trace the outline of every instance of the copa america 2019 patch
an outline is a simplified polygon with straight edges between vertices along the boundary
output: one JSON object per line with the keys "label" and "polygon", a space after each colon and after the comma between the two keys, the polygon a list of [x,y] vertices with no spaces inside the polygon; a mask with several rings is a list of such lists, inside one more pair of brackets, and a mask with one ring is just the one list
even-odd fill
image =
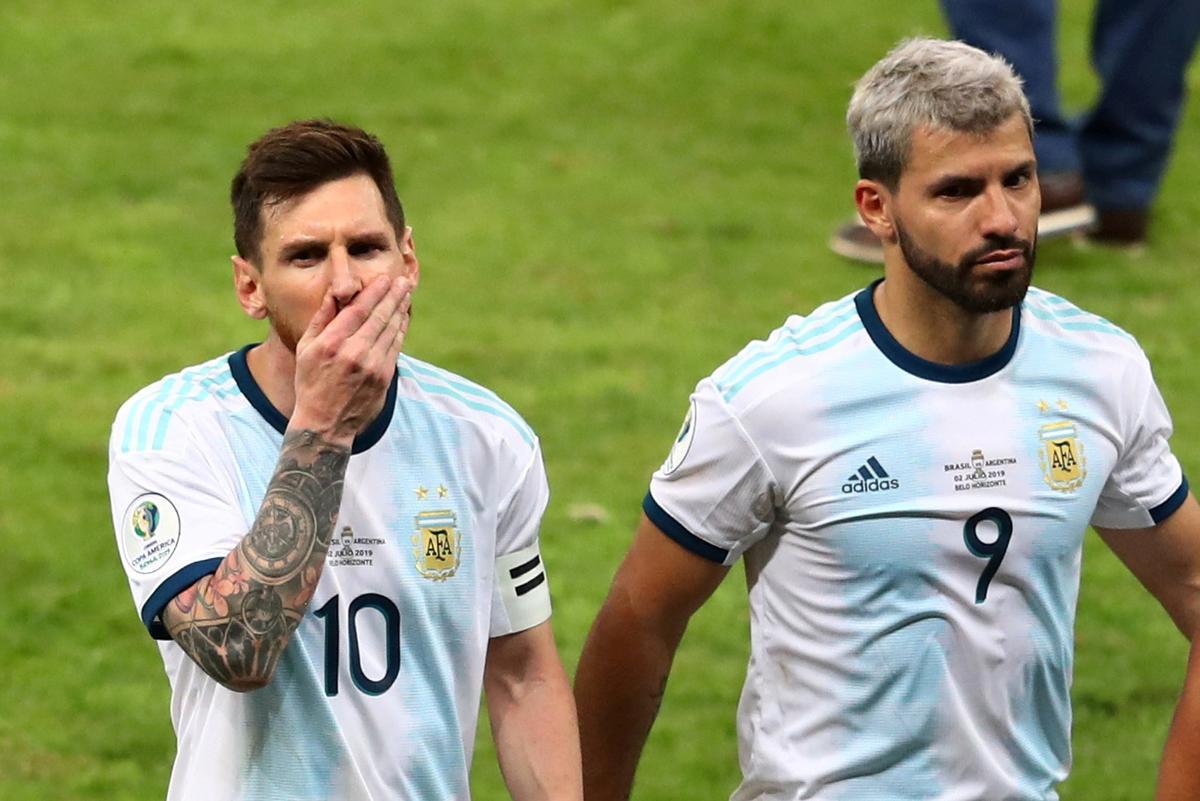
{"label": "copa america 2019 patch", "polygon": [[682,463],[690,450],[695,435],[697,411],[696,403],[693,398],[680,431],[665,462],[661,468],[661,474],[666,475],[673,473]]}
{"label": "copa america 2019 patch", "polygon": [[154,493],[149,493],[136,497],[126,511],[119,540],[122,558],[131,569],[140,574],[152,573],[168,561],[178,545],[180,534],[180,519],[175,506],[164,496]]}

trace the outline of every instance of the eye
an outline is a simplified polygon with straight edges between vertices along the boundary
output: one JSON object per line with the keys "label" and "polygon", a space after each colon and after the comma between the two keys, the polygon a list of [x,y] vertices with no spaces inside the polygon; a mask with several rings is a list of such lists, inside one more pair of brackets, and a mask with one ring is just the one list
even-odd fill
{"label": "eye", "polygon": [[370,241],[352,243],[348,249],[349,254],[354,257],[364,257],[373,255],[385,250],[381,243]]}
{"label": "eye", "polygon": [[941,186],[937,188],[936,193],[938,197],[949,199],[961,199],[969,196],[970,192],[970,188],[966,183],[960,182],[953,182]]}
{"label": "eye", "polygon": [[1032,176],[1032,172],[1027,169],[1022,169],[1012,173],[1005,178],[1005,187],[1016,189],[1022,188],[1030,183]]}
{"label": "eye", "polygon": [[324,250],[317,247],[304,247],[292,252],[288,256],[288,262],[297,266],[313,266],[324,258]]}

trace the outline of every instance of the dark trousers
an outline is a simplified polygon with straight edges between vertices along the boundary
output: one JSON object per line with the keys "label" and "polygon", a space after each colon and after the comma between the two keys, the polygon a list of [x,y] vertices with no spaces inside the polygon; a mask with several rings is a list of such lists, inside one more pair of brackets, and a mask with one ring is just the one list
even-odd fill
{"label": "dark trousers", "polygon": [[1062,112],[1057,82],[1056,0],[940,0],[955,37],[1008,60],[1023,79],[1035,121],[1035,147],[1041,171],[1082,171],[1089,200],[1103,210],[1145,209],[1152,203],[1164,172],[1185,97],[1185,72],[1200,36],[1200,0],[1098,0],[1092,30],[1092,62],[1101,82],[1100,94],[1093,107],[1076,120],[1067,119]]}

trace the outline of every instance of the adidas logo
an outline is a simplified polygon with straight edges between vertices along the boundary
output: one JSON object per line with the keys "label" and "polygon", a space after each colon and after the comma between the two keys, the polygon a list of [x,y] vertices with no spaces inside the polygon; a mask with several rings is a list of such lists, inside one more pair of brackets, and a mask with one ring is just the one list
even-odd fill
{"label": "adidas logo", "polygon": [[857,494],[890,490],[899,488],[900,484],[899,480],[891,477],[876,458],[872,456],[853,474],[849,476],[841,488],[842,492],[846,494]]}

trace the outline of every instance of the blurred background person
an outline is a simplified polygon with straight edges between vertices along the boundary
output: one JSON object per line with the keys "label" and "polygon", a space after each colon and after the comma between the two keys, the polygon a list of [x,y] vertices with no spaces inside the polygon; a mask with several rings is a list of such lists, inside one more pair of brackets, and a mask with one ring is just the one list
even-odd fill
{"label": "blurred background person", "polygon": [[[1200,34],[1200,3],[1195,0],[1101,0],[1096,4],[1091,35],[1092,64],[1099,78],[1099,92],[1091,108],[1073,120],[1063,113],[1057,77],[1057,3],[1051,0],[940,0],[953,37],[1005,58],[1022,78],[1036,123],[1035,147],[1042,198],[1039,237],[1043,239],[1080,232],[1105,245],[1136,247],[1146,240],[1150,210],[1161,181],[1181,116],[1186,92],[1185,73]],[[881,244],[857,218],[837,229],[829,245],[838,254],[860,261],[883,262]]]}

